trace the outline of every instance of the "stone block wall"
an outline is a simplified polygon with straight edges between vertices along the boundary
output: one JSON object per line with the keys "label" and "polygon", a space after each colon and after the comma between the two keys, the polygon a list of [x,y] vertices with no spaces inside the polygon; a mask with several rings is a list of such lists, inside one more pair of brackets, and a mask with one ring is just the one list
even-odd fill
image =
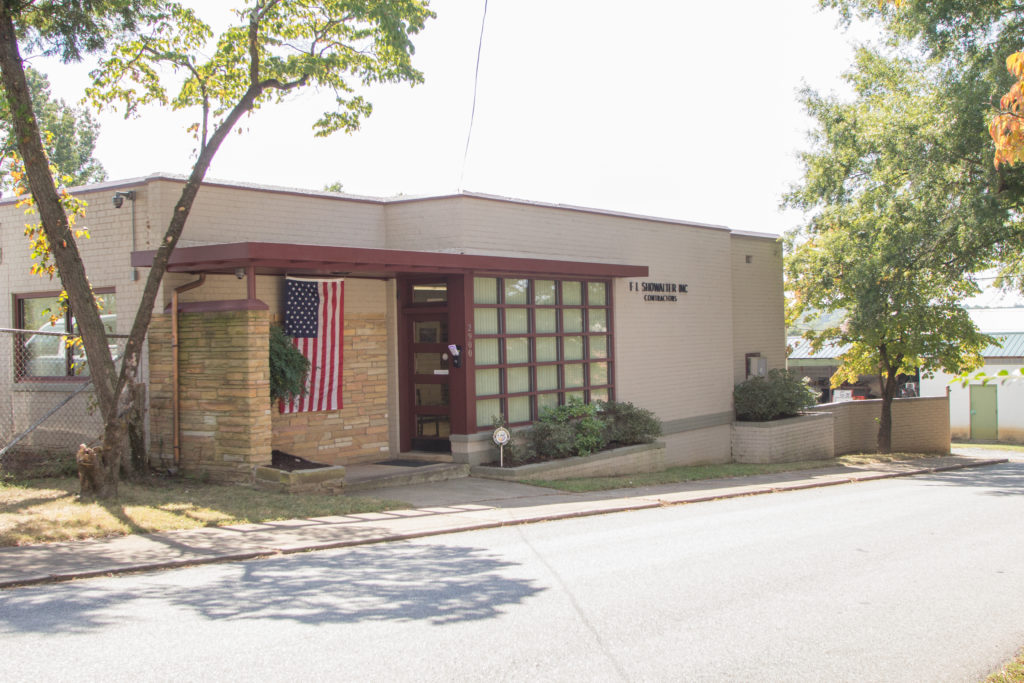
{"label": "stone block wall", "polygon": [[273,448],[317,462],[334,465],[354,464],[389,457],[388,428],[388,347],[387,320],[385,314],[346,310],[344,327],[342,411],[314,412],[282,415],[274,406],[272,420]]}
{"label": "stone block wall", "polygon": [[[216,481],[252,481],[252,470],[255,465],[269,465],[271,460],[271,432],[268,346],[269,314],[265,311],[235,311],[212,313],[184,313],[179,316],[179,352],[181,436],[180,468],[183,473],[207,476]],[[150,408],[151,453],[164,467],[173,463],[173,364],[170,314],[154,316],[149,332],[151,395]]]}

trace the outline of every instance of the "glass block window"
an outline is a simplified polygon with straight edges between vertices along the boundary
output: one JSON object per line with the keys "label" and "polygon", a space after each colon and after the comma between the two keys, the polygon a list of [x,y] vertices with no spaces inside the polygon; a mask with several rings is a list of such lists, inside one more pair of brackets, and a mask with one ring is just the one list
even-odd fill
{"label": "glass block window", "polygon": [[490,428],[496,417],[503,416],[511,424],[527,424],[538,419],[542,412],[576,398],[586,401],[606,401],[614,396],[614,371],[612,353],[613,332],[609,282],[597,280],[576,279],[572,280],[482,277],[473,278],[476,409],[477,427],[483,429]]}

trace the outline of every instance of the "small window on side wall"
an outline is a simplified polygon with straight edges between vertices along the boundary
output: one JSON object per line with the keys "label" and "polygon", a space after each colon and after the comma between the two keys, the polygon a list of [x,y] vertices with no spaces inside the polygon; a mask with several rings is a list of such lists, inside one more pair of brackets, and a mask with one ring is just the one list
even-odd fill
{"label": "small window on side wall", "polygon": [[746,379],[756,376],[765,376],[767,373],[767,359],[761,357],[760,352],[756,353],[747,353],[745,357],[746,363]]}
{"label": "small window on side wall", "polygon": [[[17,336],[15,372],[19,380],[71,378],[89,376],[88,364],[81,346],[68,345],[67,337],[78,332],[75,318],[71,312],[62,310],[58,295],[50,293],[42,295],[16,295],[15,327],[26,331]],[[108,335],[116,334],[116,298],[113,289],[98,290],[94,291],[101,300],[101,320]]]}

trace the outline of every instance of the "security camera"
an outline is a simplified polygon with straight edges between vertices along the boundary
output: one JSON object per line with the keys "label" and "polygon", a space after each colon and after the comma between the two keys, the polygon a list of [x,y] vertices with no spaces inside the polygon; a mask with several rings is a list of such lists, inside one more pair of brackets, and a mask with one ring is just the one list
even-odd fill
{"label": "security camera", "polygon": [[112,198],[112,204],[115,209],[120,209],[123,205],[124,199],[135,200],[135,191],[121,192],[117,191]]}

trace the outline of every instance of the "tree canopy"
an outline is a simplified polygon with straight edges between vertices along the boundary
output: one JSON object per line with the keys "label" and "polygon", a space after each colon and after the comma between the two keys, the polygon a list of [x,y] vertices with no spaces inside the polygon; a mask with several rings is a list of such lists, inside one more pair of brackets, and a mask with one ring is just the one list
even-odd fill
{"label": "tree canopy", "polygon": [[[0,71],[27,180],[58,270],[81,331],[105,426],[103,445],[82,471],[83,494],[114,497],[127,419],[141,354],[160,283],[206,173],[221,144],[243,117],[305,88],[327,89],[335,93],[335,107],[313,122],[315,135],[354,131],[373,108],[357,88],[383,82],[420,83],[424,75],[412,66],[413,38],[434,15],[424,0],[250,0],[234,13],[237,21],[211,43],[214,34],[197,12],[178,3],[159,0],[27,0],[23,2],[0,2]],[[32,104],[20,51],[22,46],[76,60],[85,52],[103,52],[87,96],[98,106],[122,107],[129,117],[151,103],[195,111],[196,159],[153,260],[119,369],[115,366],[76,242],[61,204]],[[179,86],[173,95],[166,84],[167,70],[174,71]]]}
{"label": "tree canopy", "polygon": [[974,228],[992,221],[1012,223],[1006,203],[992,188],[1001,172],[988,163],[976,137],[986,135],[980,126],[970,138],[956,132],[966,123],[951,115],[942,89],[936,85],[935,66],[912,58],[893,58],[862,48],[853,70],[846,75],[856,94],[852,102],[806,90],[803,95],[804,106],[814,120],[810,151],[803,154],[804,177],[785,198],[787,205],[804,210],[807,222],[787,235],[786,279],[795,314],[843,311],[842,322],[805,334],[819,346],[828,341],[852,345],[832,383],[853,382],[862,374],[879,376],[883,401],[878,446],[883,453],[891,448],[891,401],[895,397],[897,375],[942,368],[955,374],[977,366],[988,337],[979,334],[959,302],[978,290],[971,275],[992,258],[990,251],[980,248]]}
{"label": "tree canopy", "polygon": [[[45,138],[44,143],[48,157],[59,174],[68,178],[68,184],[79,185],[106,180],[106,173],[101,163],[93,156],[100,127],[87,108],[71,106],[61,99],[54,99],[51,94],[49,81],[43,73],[29,67],[25,71],[36,117]],[[0,92],[0,190],[8,191],[13,183],[9,173],[17,146],[14,135],[11,113],[6,100]]]}

